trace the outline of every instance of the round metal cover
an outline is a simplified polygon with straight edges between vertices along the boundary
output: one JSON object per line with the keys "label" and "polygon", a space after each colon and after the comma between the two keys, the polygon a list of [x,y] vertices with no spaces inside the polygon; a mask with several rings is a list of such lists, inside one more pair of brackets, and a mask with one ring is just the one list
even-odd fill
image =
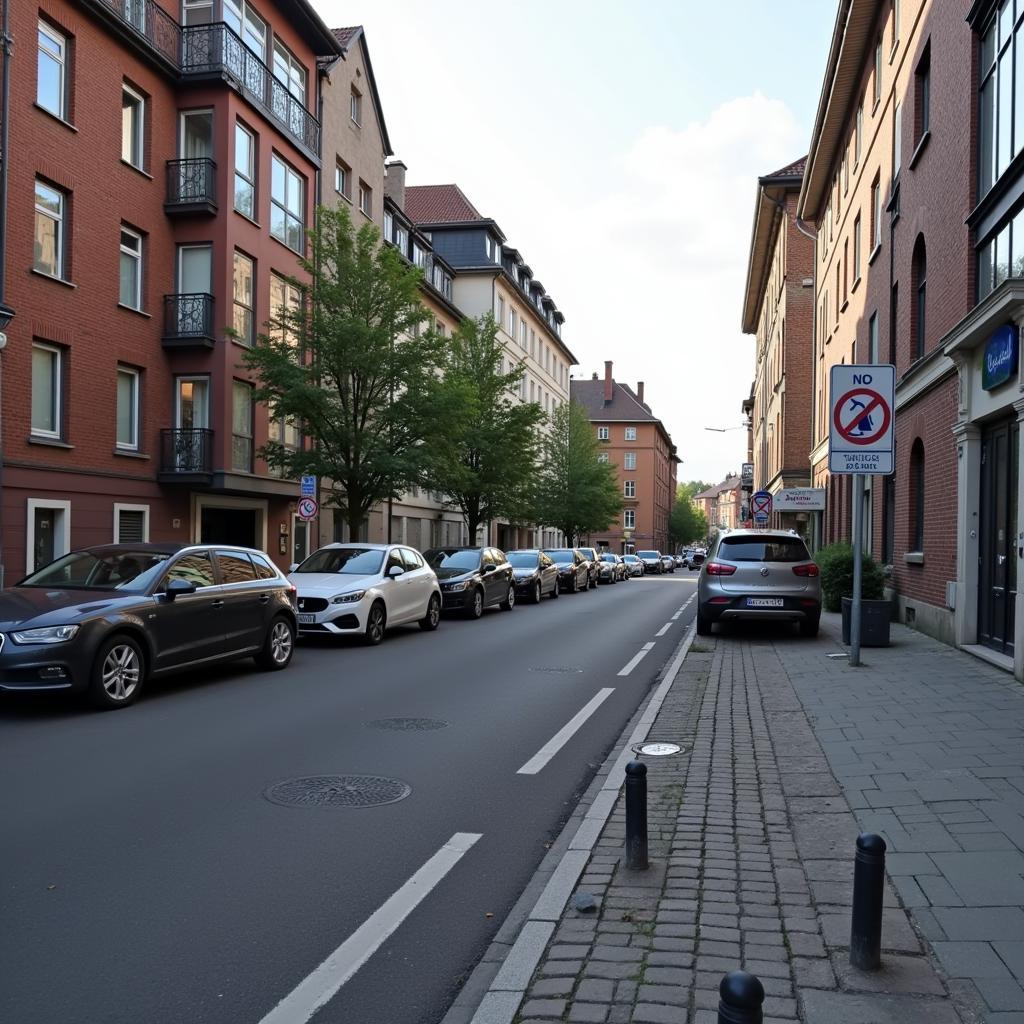
{"label": "round metal cover", "polygon": [[383,730],[396,731],[429,731],[442,729],[448,727],[449,723],[445,721],[426,718],[406,717],[397,717],[372,720],[365,723],[366,727]]}
{"label": "round metal cover", "polygon": [[639,744],[633,749],[639,754],[650,756],[667,756],[679,753],[684,749],[678,744],[671,742],[652,741]]}
{"label": "round metal cover", "polygon": [[767,567],[762,567],[759,574],[763,577],[767,577],[769,575],[769,571]]}
{"label": "round metal cover", "polygon": [[276,783],[265,791],[264,796],[270,801],[279,805],[311,807],[364,807],[385,805],[402,800],[412,792],[411,787],[401,780],[379,776],[363,775],[331,775],[295,778]]}

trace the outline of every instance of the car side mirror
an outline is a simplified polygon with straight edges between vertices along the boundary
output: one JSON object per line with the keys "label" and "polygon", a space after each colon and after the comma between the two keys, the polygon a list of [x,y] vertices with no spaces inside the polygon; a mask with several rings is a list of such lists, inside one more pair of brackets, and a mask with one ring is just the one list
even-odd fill
{"label": "car side mirror", "polygon": [[293,563],[289,566],[288,573],[292,573],[296,571],[298,567],[298,563]]}
{"label": "car side mirror", "polygon": [[193,581],[182,579],[172,579],[166,584],[165,593],[167,600],[173,602],[176,598],[181,596],[195,593],[197,589],[196,585]]}
{"label": "car side mirror", "polygon": [[396,565],[389,567],[387,574],[388,578],[396,578],[404,574],[405,570],[403,567]]}
{"label": "car side mirror", "polygon": [[489,573],[495,571],[497,567],[493,564],[488,564],[484,566],[484,574]]}

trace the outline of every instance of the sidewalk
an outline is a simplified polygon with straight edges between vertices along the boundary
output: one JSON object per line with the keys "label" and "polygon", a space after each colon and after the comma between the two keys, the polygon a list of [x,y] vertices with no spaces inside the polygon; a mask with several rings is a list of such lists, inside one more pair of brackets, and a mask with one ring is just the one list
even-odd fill
{"label": "sidewalk", "polygon": [[[483,1000],[474,995],[473,1024],[529,1024],[554,1021],[665,1024],[715,1024],[720,977],[739,966],[757,975],[764,985],[766,1022],[802,1020],[811,1024],[1024,1023],[1024,690],[1003,672],[897,625],[891,648],[864,651],[861,669],[827,655],[840,651],[838,617],[826,616],[817,641],[747,632],[699,639],[657,691],[635,734],[684,744],[690,755],[647,759],[651,867],[634,873],[623,866],[624,806],[619,789],[628,746],[596,783],[557,847],[562,851],[533,906],[510,922],[476,973],[485,977]],[[857,973],[847,963],[854,842],[858,831],[879,831],[889,846],[882,971]]]}

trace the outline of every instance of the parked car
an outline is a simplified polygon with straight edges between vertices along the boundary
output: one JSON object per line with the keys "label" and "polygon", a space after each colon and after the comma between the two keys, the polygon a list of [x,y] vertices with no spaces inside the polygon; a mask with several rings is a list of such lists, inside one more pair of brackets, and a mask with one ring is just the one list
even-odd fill
{"label": "parked car", "polygon": [[708,635],[714,622],[735,619],[772,619],[798,623],[803,636],[813,637],[818,634],[821,609],[821,591],[818,566],[812,559],[802,538],[786,531],[772,530],[737,529],[719,537],[702,568],[697,590],[697,634]]}
{"label": "parked car", "polygon": [[437,576],[440,586],[444,611],[462,611],[471,619],[479,619],[487,606],[498,605],[506,612],[514,607],[516,597],[513,570],[503,551],[492,547],[465,547],[454,546],[432,548],[424,552],[424,557]]}
{"label": "parked car", "polygon": [[629,579],[624,562],[621,557],[611,552],[606,552],[601,553],[599,565],[599,582],[605,582],[611,584]]}
{"label": "parked car", "polygon": [[636,552],[637,556],[644,565],[645,573],[651,573],[660,574],[664,572],[661,553],[653,550],[642,550]]}
{"label": "parked car", "polygon": [[12,691],[64,690],[85,693],[99,709],[121,708],[136,701],[149,679],[197,666],[251,656],[262,669],[281,670],[291,662],[296,631],[295,590],[264,552],[226,545],[137,544],[102,545],[70,552],[0,593],[0,689]]}
{"label": "parked car", "polygon": [[625,554],[622,558],[627,570],[629,576],[636,577],[644,575],[645,570],[644,564],[636,554]]}
{"label": "parked car", "polygon": [[673,556],[665,554],[661,556],[662,567],[665,572],[674,573],[675,569],[675,561]]}
{"label": "parked car", "polygon": [[573,593],[588,589],[590,573],[589,563],[579,550],[571,548],[544,549],[544,553],[552,560],[558,569],[558,577],[561,590]]}
{"label": "parked car", "polygon": [[436,576],[418,552],[406,546],[362,543],[333,543],[317,550],[300,564],[291,566],[289,578],[297,589],[299,632],[305,635],[360,635],[370,645],[380,644],[388,628],[415,622],[425,631],[436,630],[440,620],[441,594]]}
{"label": "parked car", "polygon": [[702,551],[696,550],[690,552],[686,559],[685,566],[689,570],[699,569],[705,560],[705,555]]}
{"label": "parked car", "polygon": [[685,568],[685,559],[682,553],[680,552],[673,556],[675,568]]}
{"label": "parked car", "polygon": [[551,558],[539,549],[524,549],[507,552],[507,558],[512,568],[517,597],[529,599],[532,603],[539,604],[545,593],[553,599],[559,597],[558,569]]}
{"label": "parked car", "polygon": [[597,586],[599,581],[600,563],[600,554],[597,549],[590,547],[581,547],[577,549],[588,560],[589,580],[589,585],[592,589]]}

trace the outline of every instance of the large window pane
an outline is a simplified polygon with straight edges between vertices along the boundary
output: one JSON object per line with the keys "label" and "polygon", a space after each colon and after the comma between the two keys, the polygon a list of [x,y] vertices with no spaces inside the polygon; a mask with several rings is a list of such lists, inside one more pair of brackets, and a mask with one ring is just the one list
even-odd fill
{"label": "large window pane", "polygon": [[116,442],[118,447],[134,449],[138,447],[138,374],[135,370],[119,369],[117,375]]}
{"label": "large window pane", "polygon": [[1012,156],[1012,110],[1013,106],[1012,79],[1012,47],[1001,55],[998,68],[998,97],[996,163],[996,179],[1000,176],[1006,168]]}
{"label": "large window pane", "polygon": [[238,471],[252,472],[252,386],[243,382],[235,381],[233,385],[232,452],[232,468]]}
{"label": "large window pane", "polygon": [[52,436],[59,436],[60,351],[48,346],[34,345],[32,353],[31,433]]}
{"label": "large window pane", "polygon": [[65,206],[63,194],[57,189],[38,180],[35,183],[35,213],[34,268],[39,271],[55,277],[63,277],[63,222]]}
{"label": "large window pane", "polygon": [[143,164],[143,145],[144,101],[142,97],[126,87],[122,90],[122,160],[140,169]]}
{"label": "large window pane", "polygon": [[41,22],[38,24],[37,63],[37,93],[36,100],[38,104],[58,117],[65,118],[65,62],[67,45],[65,38],[49,26]]}
{"label": "large window pane", "polygon": [[255,145],[253,135],[240,125],[236,123],[235,135],[234,209],[252,219],[255,219],[255,171],[254,167]]}
{"label": "large window pane", "polygon": [[239,341],[251,345],[253,340],[253,276],[254,272],[253,261],[246,256],[236,251],[234,255],[233,270],[233,328]]}
{"label": "large window pane", "polygon": [[134,309],[141,309],[141,277],[142,243],[141,237],[132,231],[122,228],[120,235],[120,286],[119,299],[120,303]]}

